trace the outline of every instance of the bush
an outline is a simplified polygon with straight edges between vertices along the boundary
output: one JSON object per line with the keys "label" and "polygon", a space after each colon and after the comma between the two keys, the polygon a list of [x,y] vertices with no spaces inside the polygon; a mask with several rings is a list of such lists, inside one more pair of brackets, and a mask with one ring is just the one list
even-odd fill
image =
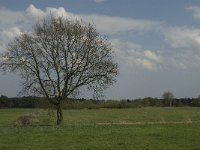
{"label": "bush", "polygon": [[20,126],[24,126],[31,125],[34,123],[39,122],[38,115],[39,117],[39,113],[38,112],[35,112],[31,113],[27,115],[23,115],[18,117],[16,121],[16,125]]}

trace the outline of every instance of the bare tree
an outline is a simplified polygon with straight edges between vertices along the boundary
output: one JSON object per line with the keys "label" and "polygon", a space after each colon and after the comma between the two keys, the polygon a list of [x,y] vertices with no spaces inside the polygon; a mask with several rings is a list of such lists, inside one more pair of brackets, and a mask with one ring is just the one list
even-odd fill
{"label": "bare tree", "polygon": [[167,103],[168,103],[171,108],[174,98],[174,96],[172,92],[166,91],[168,92],[164,92],[162,96],[163,98],[166,102]]}
{"label": "bare tree", "polygon": [[21,92],[24,94],[31,94],[45,96],[51,104],[55,105],[57,109],[57,126],[63,122],[63,114],[62,110],[63,102],[73,95],[80,91],[83,87],[87,87],[88,90],[93,90],[97,93],[100,93],[115,82],[118,74],[118,64],[113,62],[113,51],[109,42],[96,31],[94,25],[84,23],[78,20],[67,19],[62,17],[56,17],[51,15],[51,16],[43,20],[35,25],[32,32],[25,32],[16,37],[11,43],[9,43],[7,51],[1,55],[0,68],[7,72],[9,71],[13,72],[17,72],[21,75],[23,88]]}

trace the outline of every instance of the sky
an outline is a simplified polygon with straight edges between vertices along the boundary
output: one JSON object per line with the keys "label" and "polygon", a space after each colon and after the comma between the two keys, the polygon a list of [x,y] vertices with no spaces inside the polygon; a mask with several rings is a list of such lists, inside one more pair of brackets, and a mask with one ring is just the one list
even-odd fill
{"label": "sky", "polygon": [[[86,22],[91,22],[95,24],[98,32],[107,37],[115,52],[114,56],[115,60],[119,65],[120,74],[117,78],[117,82],[111,87],[105,91],[105,99],[132,99],[148,97],[155,97],[160,98],[165,91],[169,91],[173,93],[175,97],[179,98],[184,97],[198,97],[200,94],[200,0],[108,0],[19,0],[15,1],[11,0],[0,0],[0,52],[5,52],[7,44],[17,35],[24,31],[31,31],[34,23],[51,13],[67,17],[76,17],[81,18]],[[16,96],[21,88],[19,75],[13,73],[1,74],[0,75],[0,95],[6,95],[10,97]],[[83,97],[87,96],[85,93]]]}

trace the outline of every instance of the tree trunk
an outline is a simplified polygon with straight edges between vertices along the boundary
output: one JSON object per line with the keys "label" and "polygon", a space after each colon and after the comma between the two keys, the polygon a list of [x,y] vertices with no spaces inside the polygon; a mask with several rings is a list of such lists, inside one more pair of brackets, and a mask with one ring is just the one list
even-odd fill
{"label": "tree trunk", "polygon": [[57,106],[57,125],[61,125],[63,122],[63,114],[62,105],[62,101],[59,101],[59,104]]}
{"label": "tree trunk", "polygon": [[173,99],[168,100],[170,101],[170,107],[172,107],[172,105]]}

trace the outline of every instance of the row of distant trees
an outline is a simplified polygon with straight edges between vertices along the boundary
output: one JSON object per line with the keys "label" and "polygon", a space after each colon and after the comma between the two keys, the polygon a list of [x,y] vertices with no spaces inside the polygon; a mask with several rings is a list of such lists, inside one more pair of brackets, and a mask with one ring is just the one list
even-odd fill
{"label": "row of distant trees", "polygon": [[[109,108],[129,108],[150,107],[180,107],[185,106],[200,107],[200,97],[198,98],[181,98],[177,99],[177,98],[168,97],[168,94],[164,99],[164,94],[162,99],[148,97],[140,99],[130,100],[132,99],[112,100],[103,100],[81,99],[70,99],[66,101],[63,105],[64,110],[65,109],[82,109],[86,108],[88,109]],[[0,108],[48,108],[52,106],[50,104],[46,98],[40,97],[17,97],[9,98],[5,96],[2,95],[0,98]]]}

